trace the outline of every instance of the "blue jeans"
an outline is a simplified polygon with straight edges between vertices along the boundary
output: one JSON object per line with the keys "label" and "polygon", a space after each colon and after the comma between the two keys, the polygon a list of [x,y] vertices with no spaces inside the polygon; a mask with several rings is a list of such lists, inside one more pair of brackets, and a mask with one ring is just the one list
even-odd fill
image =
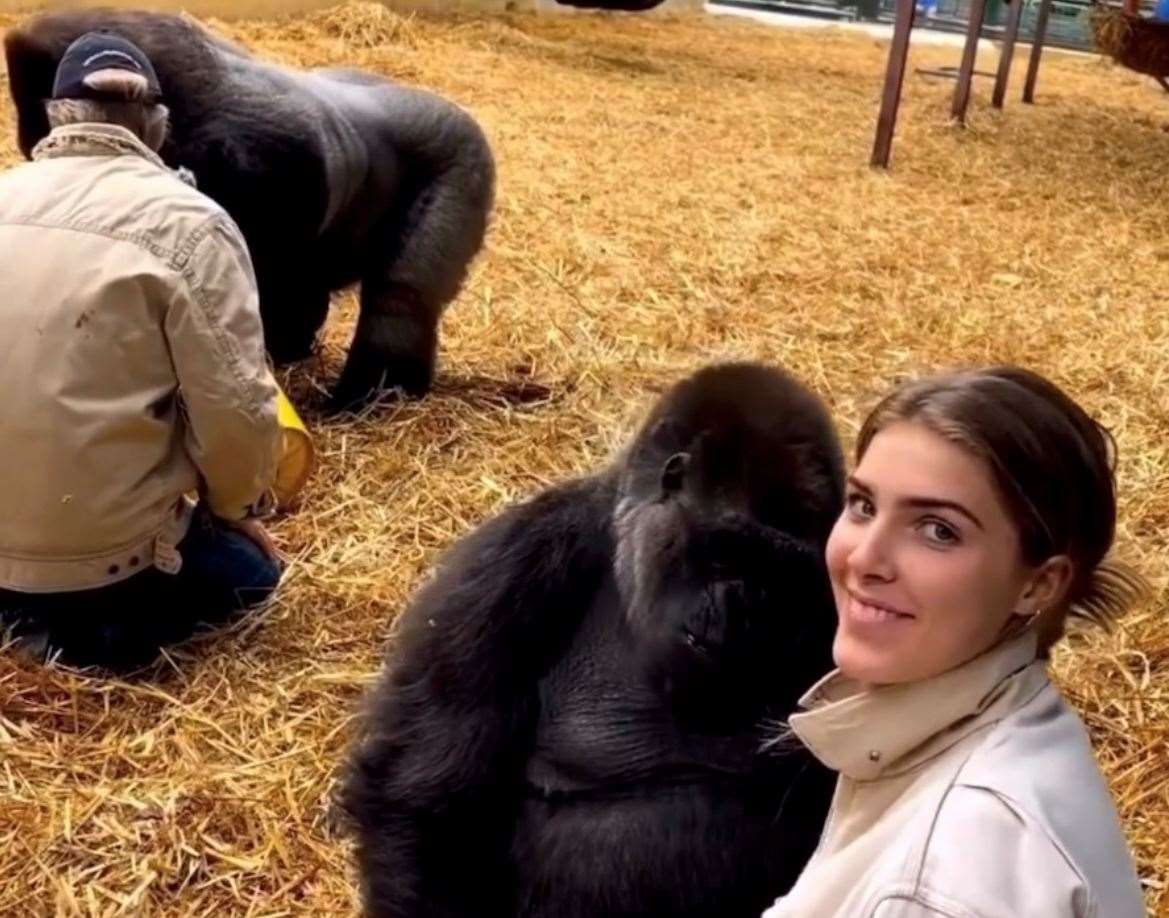
{"label": "blue jeans", "polygon": [[250,538],[198,508],[187,533],[177,546],[183,561],[180,571],[172,576],[152,567],[120,582],[92,590],[49,594],[31,594],[0,590],[0,621],[25,646],[74,666],[98,665],[125,672],[153,661],[160,647],[185,640],[201,627],[223,625],[243,611],[264,601],[278,585],[281,569]]}

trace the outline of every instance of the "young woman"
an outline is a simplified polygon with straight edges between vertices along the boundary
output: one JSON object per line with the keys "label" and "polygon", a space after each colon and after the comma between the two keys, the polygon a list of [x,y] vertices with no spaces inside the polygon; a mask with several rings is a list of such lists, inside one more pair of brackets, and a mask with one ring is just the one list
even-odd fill
{"label": "young woman", "polygon": [[845,509],[827,545],[827,559],[839,617],[833,652],[838,669],[810,690],[790,728],[840,779],[818,850],[791,891],[765,913],[765,918],[1142,918],[1142,893],[1105,783],[1095,764],[1086,731],[1047,678],[1045,659],[1071,615],[1107,624],[1140,592],[1141,579],[1105,558],[1113,540],[1116,511],[1110,436],[1073,401],[1043,378],[1018,368],[993,368],[931,377],[898,388],[877,407],[862,427]]}

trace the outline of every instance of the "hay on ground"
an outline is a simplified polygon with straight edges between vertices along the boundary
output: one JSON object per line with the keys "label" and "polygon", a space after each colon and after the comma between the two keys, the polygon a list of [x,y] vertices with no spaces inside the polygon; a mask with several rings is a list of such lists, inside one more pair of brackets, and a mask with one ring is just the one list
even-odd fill
{"label": "hay on ground", "polygon": [[[757,358],[786,365],[826,395],[847,441],[873,399],[902,376],[953,364],[1018,361],[1053,377],[1111,426],[1120,444],[1121,552],[1154,579],[1156,593],[1113,635],[1078,635],[1054,662],[1058,680],[1087,723],[1140,865],[1151,915],[1169,913],[1169,634],[1166,562],[1169,545],[1169,207],[1169,108],[1148,81],[1090,58],[1045,55],[1037,105],[993,113],[979,95],[965,132],[947,124],[951,83],[913,75],[912,67],[955,64],[956,49],[914,48],[892,175],[866,168],[887,45],[855,34],[774,30],[738,21],[604,16],[400,17],[367,4],[277,22],[237,20],[221,28],[259,52],[294,64],[362,66],[433,88],[471,109],[489,133],[500,164],[500,197],[487,248],[444,322],[441,372],[433,396],[339,421],[320,415],[322,392],[338,371],[355,313],[352,295],[341,295],[316,359],[281,378],[315,432],[320,463],[299,510],[273,527],[291,563],[277,601],[224,638],[175,651],[152,681],[125,682],[30,666],[0,654],[0,915],[235,915],[346,914],[356,906],[349,855],[328,804],[358,698],[374,673],[394,616],[442,547],[505,503],[605,460],[657,392],[693,367],[720,358]],[[0,108],[4,162],[16,163],[11,112]]]}

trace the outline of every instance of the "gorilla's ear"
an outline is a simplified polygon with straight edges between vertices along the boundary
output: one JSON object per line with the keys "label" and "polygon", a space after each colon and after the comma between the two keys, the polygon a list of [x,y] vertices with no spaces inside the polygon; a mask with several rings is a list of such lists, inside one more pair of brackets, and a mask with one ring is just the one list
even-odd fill
{"label": "gorilla's ear", "polygon": [[683,452],[678,452],[669,457],[663,467],[661,477],[661,487],[663,496],[672,496],[681,490],[684,486],[686,474],[690,461],[690,454]]}

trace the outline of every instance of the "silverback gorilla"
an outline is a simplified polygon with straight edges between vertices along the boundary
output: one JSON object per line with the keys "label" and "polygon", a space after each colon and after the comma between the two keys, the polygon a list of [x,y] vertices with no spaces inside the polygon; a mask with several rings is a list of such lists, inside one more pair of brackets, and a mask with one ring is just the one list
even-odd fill
{"label": "silverback gorilla", "polygon": [[800,748],[768,743],[804,691],[830,668],[834,611],[821,556],[842,501],[842,457],[833,429],[820,402],[787,374],[754,364],[724,364],[703,369],[666,393],[619,462],[599,474],[557,486],[483,524],[455,547],[399,620],[382,681],[370,697],[360,741],[346,774],[341,802],[355,826],[366,912],[384,918],[755,918],[792,884],[819,837],[831,790],[831,776]]}
{"label": "silverback gorilla", "polygon": [[49,97],[56,65],[70,41],[90,30],[109,29],[133,41],[152,59],[171,115],[171,133],[160,154],[170,167],[188,166],[203,191],[221,204],[239,224],[255,262],[267,345],[275,362],[286,363],[307,356],[328,311],[330,292],[360,281],[361,305],[356,333],[333,400],[337,408],[359,402],[379,388],[399,387],[409,394],[425,394],[433,378],[440,313],[457,292],[484,237],[494,192],[494,163],[488,143],[475,121],[458,107],[434,95],[353,70],[297,71],[259,61],[183,17],[153,12],[91,9],[44,14],[6,33],[5,44],[10,90],[18,112],[18,142],[25,157],[49,129],[43,101]]}

